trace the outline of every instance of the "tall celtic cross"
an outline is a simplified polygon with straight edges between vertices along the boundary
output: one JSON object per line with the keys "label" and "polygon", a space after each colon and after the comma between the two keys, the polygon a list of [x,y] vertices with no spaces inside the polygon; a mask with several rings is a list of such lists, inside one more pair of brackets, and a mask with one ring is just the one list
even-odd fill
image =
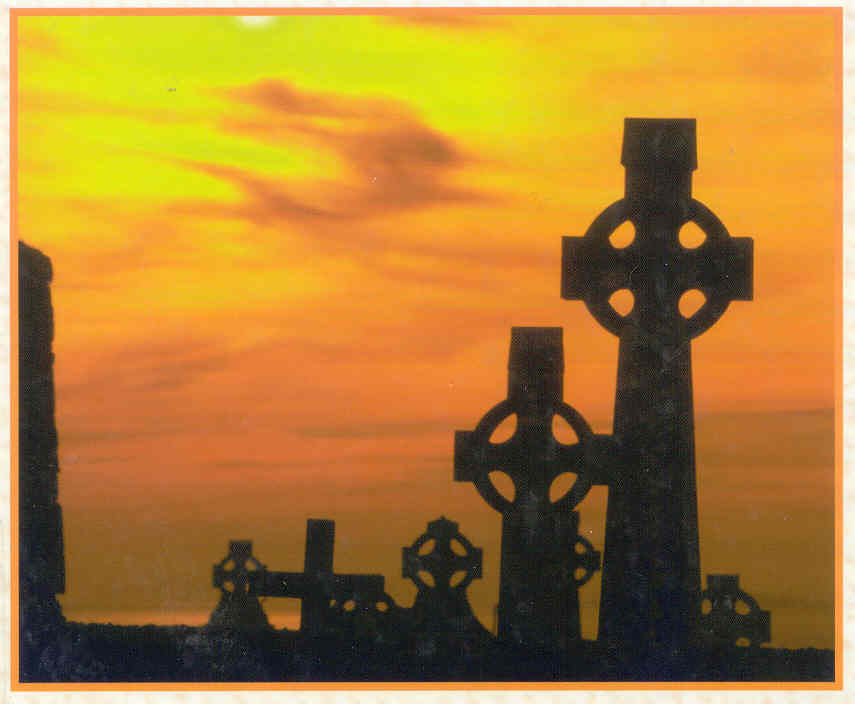
{"label": "tall celtic cross", "polygon": [[[578,514],[573,510],[594,484],[605,483],[608,467],[617,451],[609,436],[595,435],[581,415],[563,401],[563,352],[560,328],[512,328],[509,364],[508,397],[487,413],[473,431],[457,431],[455,438],[455,481],[471,481],[488,504],[502,515],[502,526],[498,634],[501,639],[529,647],[561,649],[580,637],[578,587],[589,579],[599,565],[599,556],[578,532]],[[553,434],[553,421],[558,416],[574,430],[579,442],[563,445]],[[515,485],[512,499],[499,492],[489,476],[494,470],[507,474]],[[496,429],[510,416],[516,415],[516,431],[506,442],[494,442],[491,438]],[[550,489],[557,478],[564,473],[576,474],[575,483],[562,496],[550,497]]]}
{"label": "tall celtic cross", "polygon": [[[584,237],[563,238],[562,298],[583,300],[598,323],[620,338],[613,436],[625,452],[621,479],[610,483],[608,504],[599,631],[599,638],[620,644],[682,650],[693,641],[700,612],[700,578],[690,340],[706,331],[720,318],[732,300],[751,300],[753,285],[753,240],[731,237],[719,219],[705,206],[691,197],[691,178],[697,162],[694,119],[626,119],[621,163],[626,167],[625,197],[605,209],[593,222]],[[706,300],[700,309],[688,318],[680,314],[679,301],[685,292],[698,289]],[[704,241],[694,248],[681,245],[680,229],[691,221],[706,235]],[[635,228],[634,240],[623,248],[613,245],[609,236],[628,220]],[[634,298],[633,308],[623,316],[610,303],[613,293],[626,288]]]}

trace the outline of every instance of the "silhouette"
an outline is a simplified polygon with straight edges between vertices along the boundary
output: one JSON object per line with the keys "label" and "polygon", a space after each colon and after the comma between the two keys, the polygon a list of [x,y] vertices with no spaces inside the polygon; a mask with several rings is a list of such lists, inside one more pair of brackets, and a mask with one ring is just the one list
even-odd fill
{"label": "silhouette", "polygon": [[473,613],[465,592],[472,580],[481,578],[482,550],[474,547],[458,530],[458,524],[443,517],[428,524],[426,532],[409,547],[403,548],[403,576],[412,580],[416,584],[418,591],[410,619],[414,636],[412,642],[418,656],[445,660],[485,649],[491,639],[491,634],[482,626]]}
{"label": "silhouette", "polygon": [[[426,532],[402,550],[402,575],[417,584],[414,605],[402,608],[384,590],[385,578],[378,574],[336,574],[333,563],[335,528],[333,520],[308,520],[303,572],[275,572],[253,556],[251,540],[230,541],[229,553],[213,567],[213,585],[221,594],[207,626],[131,627],[65,622],[55,595],[64,591],[62,520],[57,494],[57,439],[53,409],[51,267],[47,256],[19,244],[19,476],[21,681],[473,681],[830,680],[835,676],[833,651],[760,649],[771,637],[771,615],[739,587],[738,575],[707,575],[707,589],[701,593],[695,479],[690,340],[712,326],[731,302],[752,297],[752,241],[730,236],[715,215],[691,197],[691,173],[696,168],[694,120],[626,120],[624,134],[625,197],[605,210],[582,237],[564,238],[562,297],[583,300],[597,321],[620,338],[613,435],[595,434],[581,415],[563,400],[563,350],[561,328],[511,328],[507,398],[489,410],[473,430],[455,432],[454,480],[471,483],[502,519],[497,637],[484,628],[473,613],[466,590],[482,572],[482,553],[444,516],[427,524]],[[600,567],[600,552],[580,534],[577,507],[594,484],[609,487],[598,640],[581,638],[578,591]],[[301,599],[300,630],[273,629],[264,612],[261,597]],[[678,310],[681,295],[698,288],[707,300],[697,313],[684,318]],[[691,220],[705,233],[706,241],[693,250],[680,244],[679,229]],[[635,227],[635,240],[623,248],[612,246],[608,236],[627,220]],[[632,311],[620,316],[608,300],[623,287],[635,296]],[[514,497],[503,497],[490,477],[499,470],[513,481]],[[555,422],[567,423],[576,436],[575,444],[560,443],[552,429]],[[494,442],[494,431],[513,415],[517,426],[509,440]],[[557,490],[568,473],[573,481],[563,495]]]}
{"label": "silhouette", "polygon": [[[719,219],[705,206],[691,197],[691,173],[697,167],[695,120],[626,119],[621,163],[626,167],[625,197],[601,212],[583,237],[563,238],[562,298],[583,300],[598,323],[620,338],[613,432],[625,455],[618,480],[609,486],[599,637],[616,645],[679,652],[691,647],[700,611],[700,578],[690,346],[690,340],[706,331],[723,314],[731,300],[752,299],[753,240],[731,237]],[[695,222],[706,235],[706,241],[694,250],[681,246],[678,232],[686,222]],[[687,319],[679,311],[679,299],[688,290],[701,290],[706,303]],[[614,248],[608,237],[626,220],[635,227],[635,239],[625,248]],[[615,291],[626,289],[633,293],[634,307],[623,317],[608,302]]]}
{"label": "silhouette", "polygon": [[258,601],[258,596],[301,598],[301,630],[314,637],[332,629],[332,622],[337,612],[364,611],[369,603],[383,611],[389,608],[390,600],[384,592],[384,576],[378,575],[335,574],[333,570],[334,537],[335,525],[331,520],[309,519],[307,523],[305,565],[303,573],[270,571],[251,554],[251,541],[231,541],[230,555],[214,567],[214,586],[224,588],[223,598],[212,615],[210,624],[224,623],[243,628],[251,628],[266,624],[267,620]]}
{"label": "silhouette", "polygon": [[[608,436],[595,436],[581,414],[563,402],[563,353],[560,328],[512,328],[507,399],[488,411],[474,431],[457,431],[455,438],[455,481],[471,481],[488,504],[502,514],[501,569],[497,635],[520,645],[559,650],[581,637],[577,588],[589,579],[599,566],[599,556],[578,532],[578,516],[573,510],[594,484],[604,481],[597,470],[604,470],[609,454],[616,455],[618,451]],[[570,446],[559,443],[553,433],[553,418],[563,418],[575,432],[580,442]],[[557,477],[568,472],[577,474],[574,485],[555,501],[550,501],[550,488]],[[502,443],[490,442],[494,430],[511,415],[516,415],[517,427],[513,437]],[[499,493],[489,476],[492,471],[502,471],[512,479],[515,489],[512,500]]]}
{"label": "silhouette", "polygon": [[40,252],[21,242],[18,248],[19,298],[18,302],[19,404],[18,418],[19,436],[18,490],[19,494],[19,616],[20,620],[21,672],[38,667],[38,655],[45,638],[51,639],[64,619],[55,596],[65,590],[65,570],[61,507],[58,502],[58,476],[57,435],[54,416],[53,341],[53,314],[50,289],[52,270],[51,261]]}
{"label": "silhouette", "polygon": [[755,599],[739,589],[739,575],[707,575],[707,589],[701,594],[702,602],[700,625],[702,636],[710,646],[736,645],[739,640],[745,639],[746,645],[754,646],[771,641],[770,612],[760,609]]}
{"label": "silhouette", "polygon": [[229,553],[220,563],[214,566],[213,577],[213,585],[222,591],[221,599],[211,616],[209,625],[213,627],[221,627],[251,629],[256,628],[271,628],[270,624],[257,596],[257,586],[254,582],[253,576],[265,571],[266,567],[252,555],[252,541],[231,541]]}

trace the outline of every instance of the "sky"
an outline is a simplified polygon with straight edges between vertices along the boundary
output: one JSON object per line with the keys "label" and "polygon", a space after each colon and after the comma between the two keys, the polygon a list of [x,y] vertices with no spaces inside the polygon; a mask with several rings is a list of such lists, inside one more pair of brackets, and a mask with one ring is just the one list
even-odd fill
{"label": "sky", "polygon": [[[561,236],[583,234],[597,213],[624,194],[620,150],[624,117],[696,117],[699,159],[692,190],[735,235],[755,238],[754,301],[733,303],[716,326],[692,342],[702,573],[739,573],[741,586],[772,613],[773,646],[833,647],[835,307],[840,233],[839,12],[794,10],[774,13],[504,15],[421,11],[387,16],[22,16],[17,27],[17,236],[52,258],[60,480],[66,543],[67,589],[61,600],[67,618],[125,623],[204,623],[219,599],[210,575],[233,539],[252,539],[256,557],[275,570],[301,571],[306,518],[336,520],[336,571],[383,573],[392,598],[409,607],[416,589],[401,577],[400,551],[443,514],[484,551],[484,577],[468,589],[477,616],[490,629],[498,590],[500,519],[469,484],[453,482],[453,430],[470,428],[505,395],[511,326],[560,326],[564,328],[565,398],[599,432],[611,431],[618,340],[597,325],[581,302],[560,299]],[[580,506],[582,533],[602,551],[606,489],[596,487]],[[581,589],[583,633],[595,637],[599,578]],[[298,601],[266,599],[264,606],[276,626],[298,622]]]}

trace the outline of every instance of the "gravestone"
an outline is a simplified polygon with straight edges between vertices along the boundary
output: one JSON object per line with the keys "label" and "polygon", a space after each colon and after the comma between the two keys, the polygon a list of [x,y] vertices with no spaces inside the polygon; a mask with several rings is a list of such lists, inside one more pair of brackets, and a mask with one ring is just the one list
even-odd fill
{"label": "gravestone", "polygon": [[384,576],[372,574],[336,574],[333,569],[334,537],[335,525],[333,520],[309,519],[307,523],[306,547],[303,572],[278,572],[262,569],[250,578],[249,593],[257,596],[295,598],[301,599],[301,632],[315,637],[327,631],[339,611],[363,611],[367,603],[381,610],[387,609],[390,603],[384,592]]}
{"label": "gravestone", "polygon": [[475,616],[469,603],[466,591],[471,582],[482,577],[482,550],[476,547],[459,531],[457,523],[442,517],[427,524],[427,530],[410,546],[402,549],[402,576],[412,580],[418,589],[411,616],[412,628],[418,642],[417,648],[420,655],[449,654],[455,652],[471,652],[492,638]]}
{"label": "gravestone", "polygon": [[740,589],[738,575],[718,575],[708,574],[707,579],[707,588],[702,594],[700,625],[701,637],[708,645],[722,646],[743,644],[750,647],[756,647],[771,640],[771,615],[769,611],[762,610],[755,599]]}
{"label": "gravestone", "polygon": [[[753,240],[731,237],[719,219],[704,205],[691,197],[691,181],[696,162],[695,120],[626,119],[621,163],[626,167],[625,197],[608,207],[593,222],[584,237],[564,237],[563,245],[562,297],[583,300],[596,321],[619,338],[618,375],[614,417],[614,436],[625,452],[622,472],[609,488],[599,638],[627,648],[654,648],[680,652],[692,643],[700,608],[700,579],[690,341],[716,323],[732,300],[752,299]],[[688,319],[680,313],[679,302],[685,291],[700,290],[706,302]],[[693,248],[681,245],[680,228],[692,221],[706,236],[702,244]],[[617,312],[609,300],[618,290],[627,290],[633,295],[633,307],[625,316]],[[625,247],[614,246],[609,238],[626,221],[635,228],[634,240]]]}
{"label": "gravestone", "polygon": [[[498,637],[519,645],[556,650],[581,637],[577,588],[589,579],[598,566],[598,557],[589,543],[578,535],[578,516],[573,510],[595,483],[607,483],[610,469],[620,452],[609,436],[595,435],[579,413],[563,401],[563,353],[561,328],[517,328],[512,329],[509,362],[508,398],[486,413],[474,431],[457,431],[455,438],[455,481],[471,481],[488,504],[502,515],[502,525]],[[560,444],[553,432],[553,421],[557,417],[569,424],[579,440],[573,444]],[[513,498],[503,497],[491,480],[490,472],[501,471],[511,478],[515,489]],[[491,435],[511,415],[516,415],[516,431],[506,442],[492,442]],[[561,496],[550,499],[550,489],[556,479],[567,472],[576,475],[573,485]]]}
{"label": "gravestone", "polygon": [[222,590],[221,598],[210,618],[208,626],[244,629],[270,629],[271,627],[257,596],[255,585],[258,576],[267,568],[252,555],[252,541],[231,541],[229,554],[213,568],[213,586]]}

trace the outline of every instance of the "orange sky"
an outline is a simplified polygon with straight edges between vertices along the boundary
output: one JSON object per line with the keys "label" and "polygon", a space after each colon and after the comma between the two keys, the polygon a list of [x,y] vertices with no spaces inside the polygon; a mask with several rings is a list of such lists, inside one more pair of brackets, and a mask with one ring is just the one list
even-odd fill
{"label": "orange sky", "polygon": [[[511,325],[564,326],[565,396],[601,433],[610,430],[618,342],[593,321],[583,304],[559,298],[561,235],[582,235],[597,213],[624,193],[620,149],[624,116],[697,118],[699,163],[693,194],[716,212],[732,234],[755,239],[755,301],[734,303],[715,327],[693,343],[702,572],[740,572],[743,586],[772,612],[775,646],[832,646],[834,305],[840,209],[839,12],[792,12],[522,16],[430,13],[390,16],[287,16],[252,22],[232,17],[21,17],[18,21],[18,236],[53,258],[57,409],[69,579],[64,604],[69,617],[162,622],[204,620],[216,601],[209,574],[232,538],[254,538],[257,557],[274,569],[300,569],[306,516],[337,520],[336,569],[385,573],[391,595],[407,606],[414,592],[400,578],[400,550],[443,512],[485,551],[485,579],[469,588],[477,612],[489,628],[497,591],[499,519],[469,485],[452,482],[453,430],[471,428],[504,394]],[[603,489],[582,503],[582,527],[602,551]],[[585,630],[590,637],[599,582],[583,589]]]}

